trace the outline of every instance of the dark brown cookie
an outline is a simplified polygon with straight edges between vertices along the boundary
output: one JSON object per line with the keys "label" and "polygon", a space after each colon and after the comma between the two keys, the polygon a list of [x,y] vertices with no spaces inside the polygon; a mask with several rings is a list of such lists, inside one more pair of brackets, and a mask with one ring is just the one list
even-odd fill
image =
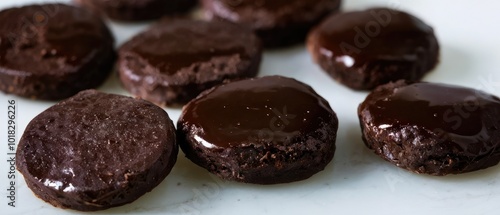
{"label": "dark brown cookie", "polygon": [[243,0],[202,0],[203,7],[208,19],[219,19],[228,21],[251,27],[263,41],[265,47],[279,47],[293,44],[304,41],[307,33],[309,29],[330,13],[339,10],[341,0]]}
{"label": "dark brown cookie", "polygon": [[183,19],[167,19],[155,25],[148,30],[136,36],[122,46],[119,51],[118,69],[123,86],[130,92],[135,95],[158,104],[170,106],[184,104],[196,97],[199,93],[216,85],[234,80],[253,77],[258,73],[262,53],[260,41],[251,30],[228,23],[199,21]]}
{"label": "dark brown cookie", "polygon": [[82,90],[97,87],[102,83],[111,71],[114,63],[115,53],[113,48],[114,40],[109,30],[99,17],[83,9],[62,4],[41,4],[7,9],[0,12],[0,90],[10,94],[39,99],[55,100],[69,97]]}
{"label": "dark brown cookie", "polygon": [[417,18],[407,13],[386,8],[377,8],[364,11],[349,12],[332,15],[324,21],[311,32],[308,41],[308,48],[315,61],[328,73],[339,82],[353,89],[360,90],[368,90],[389,82],[404,79],[410,81],[418,81],[437,65],[439,53],[439,45],[432,28]]}
{"label": "dark brown cookie", "polygon": [[424,83],[407,83],[400,81],[381,86],[371,93],[359,107],[358,112],[364,140],[367,146],[384,159],[400,167],[414,172],[435,175],[458,174],[486,168],[497,164],[500,160],[500,98],[474,89],[442,84]]}
{"label": "dark brown cookie", "polygon": [[40,198],[57,207],[68,208],[85,211],[101,210],[130,203],[157,186],[169,173],[176,161],[178,150],[174,125],[164,110],[147,101],[116,95],[101,93],[94,90],[87,90],[51,107],[34,118],[27,127],[21,139],[17,150],[16,163],[18,170],[22,173],[29,188]]}
{"label": "dark brown cookie", "polygon": [[267,184],[286,183],[305,179],[324,169],[334,156],[336,136],[338,125],[338,121],[336,115],[327,102],[310,87],[293,79],[277,76],[259,78],[239,81],[215,87],[204,92],[185,106],[177,125],[178,142],[187,157],[195,163],[223,179],[248,183]]}
{"label": "dark brown cookie", "polygon": [[170,15],[184,13],[197,4],[197,0],[72,0],[76,3],[106,16],[112,19],[122,21],[141,21],[157,19],[165,15]]}

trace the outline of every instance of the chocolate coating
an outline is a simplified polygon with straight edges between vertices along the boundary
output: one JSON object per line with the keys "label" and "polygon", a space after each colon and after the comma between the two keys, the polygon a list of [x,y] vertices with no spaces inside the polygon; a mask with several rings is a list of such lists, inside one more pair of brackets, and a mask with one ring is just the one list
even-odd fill
{"label": "chocolate coating", "polygon": [[113,48],[114,40],[109,30],[99,17],[85,10],[62,4],[41,4],[7,9],[0,12],[0,90],[9,93],[21,96],[39,99],[55,100],[69,97],[82,90],[97,87],[103,82],[110,72],[115,58],[115,53]]}
{"label": "chocolate coating", "polygon": [[120,48],[118,67],[121,81],[126,89],[133,94],[161,105],[170,105],[184,104],[196,97],[199,93],[216,85],[231,81],[255,76],[259,69],[262,52],[260,40],[248,29],[228,23],[216,22],[209,22],[181,19],[167,19],[131,39]]}
{"label": "chocolate coating", "polygon": [[371,93],[359,107],[358,112],[363,133],[363,138],[367,146],[380,156],[400,167],[414,172],[435,175],[457,174],[486,168],[497,164],[500,160],[500,150],[497,149],[500,143],[500,120],[496,117],[500,115],[500,98],[478,90],[450,85],[427,83],[407,83],[400,81],[381,86]]}
{"label": "chocolate coating", "polygon": [[197,0],[72,0],[76,3],[115,20],[122,21],[141,21],[157,19],[166,15],[173,15],[187,12],[187,11],[197,4]]}
{"label": "chocolate coating", "polygon": [[206,91],[185,106],[177,125],[178,141],[186,156],[196,164],[224,179],[249,183],[266,184],[284,183],[305,179],[322,170],[333,159],[338,121],[336,116],[326,100],[315,93],[313,89],[306,85],[293,79],[277,76],[270,76],[261,78],[239,81],[215,87]]}
{"label": "chocolate coating", "polygon": [[368,10],[335,14],[328,18],[312,31],[308,39],[308,48],[314,59],[323,69],[339,82],[353,89],[360,90],[370,90],[382,84],[401,79],[412,81],[420,80],[424,75],[435,67],[438,61],[439,51],[439,45],[432,28],[419,19],[407,13],[386,8],[375,8]]}
{"label": "chocolate coating", "polygon": [[265,47],[279,47],[293,44],[304,41],[306,35],[310,28],[319,22],[330,13],[339,10],[341,0],[263,0],[259,1],[251,0],[202,0],[203,7],[207,15],[207,19],[219,19],[241,24],[252,28],[263,41]]}
{"label": "chocolate coating", "polygon": [[17,148],[16,163],[18,170],[22,173],[29,188],[40,198],[57,207],[68,208],[84,211],[101,210],[129,203],[135,200],[158,185],[169,173],[176,161],[178,151],[174,125],[164,110],[147,101],[109,94],[102,93],[92,90],[87,90],[51,107],[34,118],[26,128]]}

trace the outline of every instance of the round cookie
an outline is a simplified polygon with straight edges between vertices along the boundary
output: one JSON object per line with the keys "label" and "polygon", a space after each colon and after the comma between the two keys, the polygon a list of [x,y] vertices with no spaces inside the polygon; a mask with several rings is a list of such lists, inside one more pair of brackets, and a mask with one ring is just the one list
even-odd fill
{"label": "round cookie", "polygon": [[458,174],[486,168],[497,164],[500,160],[500,103],[500,98],[478,90],[451,85],[428,83],[407,83],[400,81],[380,86],[371,93],[359,107],[358,112],[364,140],[367,146],[378,155],[399,167],[418,173],[424,173],[434,175]]}
{"label": "round cookie", "polygon": [[267,77],[238,81],[218,86],[204,92],[185,106],[177,124],[177,130],[178,142],[188,159],[212,173],[223,179],[256,184],[269,184],[286,183],[306,179],[325,168],[334,156],[338,119],[326,100],[321,97],[309,86],[290,78],[278,76]]}
{"label": "round cookie", "polygon": [[90,211],[101,210],[130,203],[157,186],[168,175],[176,161],[178,150],[174,125],[164,110],[147,101],[116,95],[101,93],[94,90],[87,90],[51,107],[34,118],[27,127],[19,143],[16,156],[18,171],[22,173],[29,188],[41,199],[57,207],[67,208],[84,211]]}
{"label": "round cookie", "polygon": [[66,98],[71,96],[82,90],[97,87],[102,83],[111,71],[116,56],[113,48],[114,40],[109,30],[99,17],[83,9],[63,4],[43,4],[41,5],[33,5],[7,9],[0,12],[0,90],[6,93],[38,99],[55,100]]}
{"label": "round cookie", "polygon": [[172,106],[185,104],[203,91],[219,84],[235,80],[254,77],[258,72],[262,55],[262,50],[260,41],[251,30],[233,24],[220,22],[210,22],[182,19],[166,19],[152,27],[148,30],[136,36],[122,46],[119,51],[118,68],[122,84],[130,93],[160,105]]}
{"label": "round cookie", "polygon": [[73,0],[75,3],[107,16],[112,19],[120,21],[143,21],[156,19],[166,15],[170,15],[184,13],[197,4],[197,0]]}
{"label": "round cookie", "polygon": [[293,44],[304,41],[307,34],[311,27],[315,25],[330,13],[337,11],[340,8],[341,0],[240,0],[201,0],[203,7],[208,19],[218,19],[241,24],[252,28],[263,41],[265,47],[279,47]]}
{"label": "round cookie", "polygon": [[437,65],[439,54],[439,45],[432,28],[417,18],[407,13],[386,8],[376,8],[368,10],[335,14],[326,19],[310,33],[307,46],[315,62],[319,64],[328,74],[341,83],[355,90],[369,90],[386,83],[402,79],[410,81],[418,81]]}

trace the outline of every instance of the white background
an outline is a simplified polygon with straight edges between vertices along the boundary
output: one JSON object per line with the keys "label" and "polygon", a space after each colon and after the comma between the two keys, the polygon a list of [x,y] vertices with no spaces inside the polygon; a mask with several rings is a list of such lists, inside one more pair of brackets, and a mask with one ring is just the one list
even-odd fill
{"label": "white background", "polygon": [[[500,166],[477,172],[456,176],[437,177],[418,175],[401,170],[377,157],[367,150],[362,141],[356,111],[358,105],[366,96],[367,92],[355,92],[335,82],[313,63],[303,45],[277,51],[266,51],[259,76],[276,74],[294,77],[312,86],[317,92],[328,100],[339,117],[340,124],[337,142],[337,150],[333,162],[322,172],[305,181],[279,185],[263,186],[218,181],[205,171],[188,161],[181,152],[178,161],[171,174],[155,189],[132,204],[96,213],[109,214],[139,213],[156,214],[369,214],[373,215],[384,214],[500,214]],[[441,62],[435,70],[425,77],[425,81],[448,83],[478,88],[500,96],[500,32],[499,28],[500,14],[500,2],[492,0],[475,1],[455,0],[429,0],[407,1],[373,0],[344,0],[343,10],[355,10],[375,6],[390,6],[413,13],[435,28],[441,45]],[[36,198],[26,186],[18,173],[16,208],[7,207],[7,146],[6,129],[7,101],[15,98],[17,105],[18,139],[29,121],[54,102],[34,101],[0,93],[0,214],[70,214],[79,212],[58,209]],[[119,45],[146,26],[142,23],[133,25],[110,23]],[[115,74],[99,90],[127,95],[118,82]],[[14,0],[0,0],[0,8],[42,1]],[[180,114],[180,109],[165,109],[175,122]],[[5,23],[12,20],[0,20]]]}

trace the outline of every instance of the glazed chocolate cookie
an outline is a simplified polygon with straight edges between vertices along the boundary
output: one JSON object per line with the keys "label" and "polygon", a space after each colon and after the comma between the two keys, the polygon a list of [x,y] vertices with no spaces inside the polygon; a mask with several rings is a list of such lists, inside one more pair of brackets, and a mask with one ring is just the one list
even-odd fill
{"label": "glazed chocolate cookie", "polygon": [[280,47],[304,41],[305,38],[310,28],[322,20],[327,15],[338,10],[341,4],[341,0],[262,0],[258,1],[254,0],[202,0],[204,10],[208,19],[219,19],[241,24],[252,28],[262,40],[266,47]]}
{"label": "glazed chocolate cookie", "polygon": [[500,98],[474,89],[442,84],[424,83],[407,83],[400,81],[381,86],[371,93],[359,107],[358,112],[364,140],[367,146],[384,159],[400,167],[414,172],[435,175],[458,174],[486,168],[497,164],[500,160]]}
{"label": "glazed chocolate cookie", "polygon": [[308,48],[313,58],[328,74],[341,83],[353,89],[360,90],[369,90],[386,83],[402,79],[410,81],[418,81],[437,65],[439,53],[439,45],[432,28],[417,18],[407,13],[386,8],[377,8],[364,11],[342,13],[333,15],[325,20],[310,33],[308,40]]}
{"label": "glazed chocolate cookie", "polygon": [[142,21],[156,19],[166,15],[178,14],[186,12],[197,4],[197,0],[72,0],[76,3],[106,16],[112,19],[122,21]]}
{"label": "glazed chocolate cookie", "polygon": [[327,102],[308,86],[293,79],[277,76],[271,76],[260,78],[244,80],[218,86],[204,92],[185,106],[177,125],[178,142],[187,157],[196,164],[223,179],[258,184],[271,184],[292,182],[305,179],[324,169],[334,156],[336,136],[338,125],[338,121],[336,115]]}
{"label": "glazed chocolate cookie", "polygon": [[83,9],[62,4],[41,4],[7,9],[0,12],[0,90],[6,93],[27,97],[39,99],[55,100],[69,97],[82,90],[97,87],[102,83],[111,71],[114,63],[115,53],[113,48],[114,40],[109,30],[99,17]]}
{"label": "glazed chocolate cookie", "polygon": [[234,80],[254,77],[258,72],[262,54],[260,40],[249,29],[228,23],[199,21],[183,19],[167,19],[152,27],[148,30],[136,36],[122,46],[119,51],[118,69],[123,86],[130,92],[135,95],[158,104],[170,106],[184,104],[196,97],[199,93],[216,85]]}
{"label": "glazed chocolate cookie", "polygon": [[87,90],[51,107],[34,118],[27,127],[18,145],[16,163],[18,170],[22,173],[29,188],[40,198],[57,207],[68,208],[84,211],[101,210],[130,203],[155,187],[168,175],[176,161],[178,150],[176,142],[174,125],[164,110],[147,101],[116,95],[102,93],[92,90]]}

